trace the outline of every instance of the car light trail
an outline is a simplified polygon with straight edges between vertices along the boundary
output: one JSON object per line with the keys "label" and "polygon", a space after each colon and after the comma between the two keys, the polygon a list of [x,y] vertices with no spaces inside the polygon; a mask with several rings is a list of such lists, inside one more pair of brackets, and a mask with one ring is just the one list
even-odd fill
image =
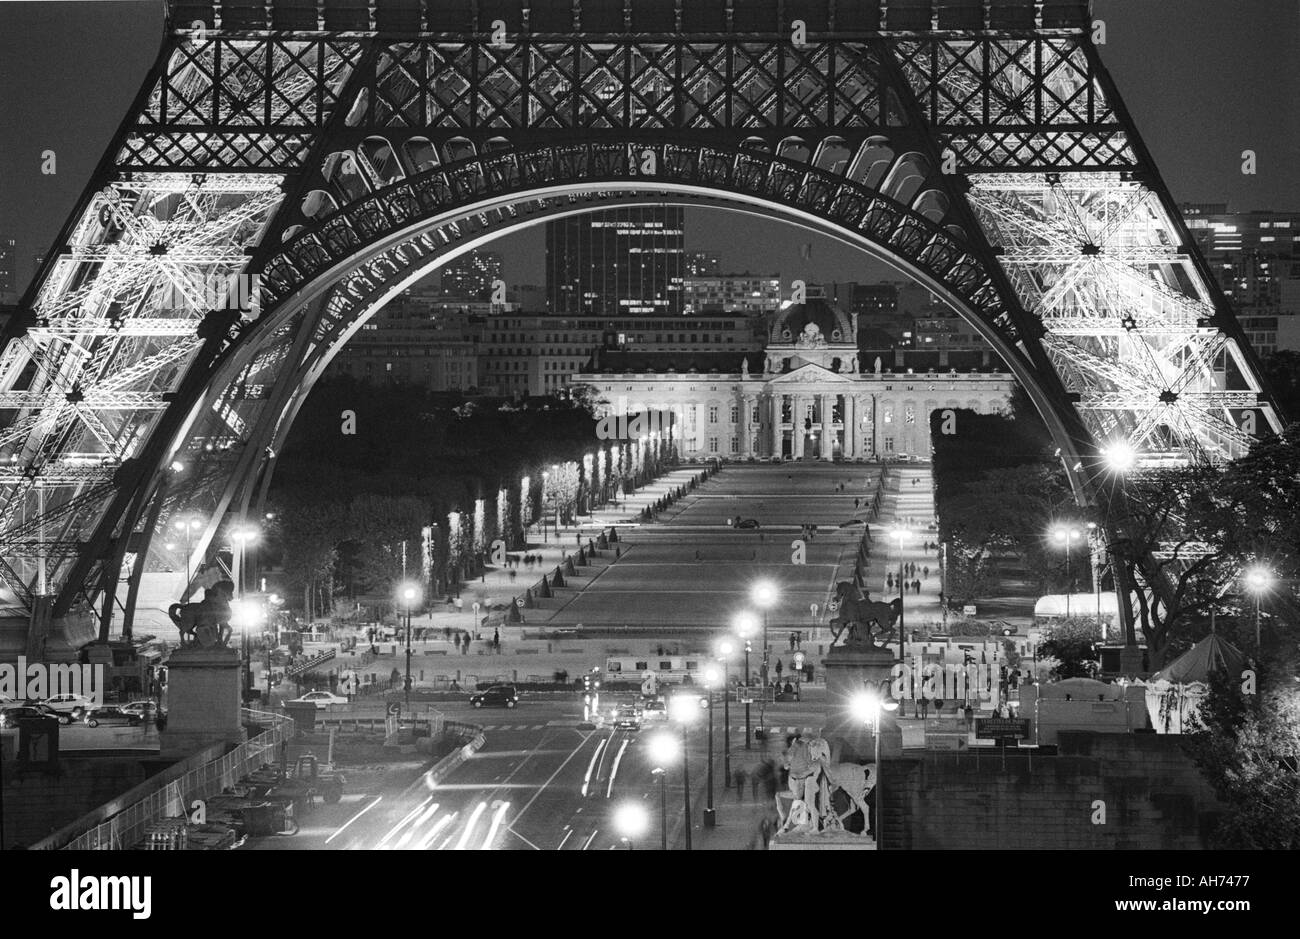
{"label": "car light trail", "polygon": [[446,815],[436,821],[430,831],[416,846],[415,850],[427,850],[437,836],[449,826],[460,813],[454,812],[449,815]]}
{"label": "car light trail", "polygon": [[382,849],[391,838],[398,832],[413,818],[427,806],[433,800],[431,795],[409,812],[384,836],[376,846],[377,849]]}
{"label": "car light trail", "polygon": [[494,814],[490,827],[479,850],[491,850],[493,846],[494,841],[503,822],[505,813],[509,810],[511,803],[507,802],[500,802]]}
{"label": "car light trail", "polygon": [[598,833],[599,829],[595,829],[584,844],[581,850],[587,850],[591,844],[595,839]]}
{"label": "car light trail", "polygon": [[581,795],[584,797],[588,795],[590,781],[597,762],[604,748],[608,738],[600,740],[590,761],[586,773],[581,791]]}
{"label": "car light trail", "polygon": [[353,816],[324,841],[326,845],[344,831],[349,826],[381,801],[383,797],[379,796]]}
{"label": "car light trail", "polygon": [[397,850],[403,849],[415,835],[423,824],[437,812],[439,808],[439,803],[434,803],[412,823],[408,826],[407,830],[398,841],[394,847]]}
{"label": "car light trail", "polygon": [[465,850],[473,831],[477,824],[479,818],[487,808],[486,802],[480,802],[471,814],[467,821],[464,829],[459,840],[458,840],[454,850]]}
{"label": "car light trail", "polygon": [[610,798],[621,760],[629,744],[630,739],[624,739],[612,765],[608,786],[607,787],[606,798]]}

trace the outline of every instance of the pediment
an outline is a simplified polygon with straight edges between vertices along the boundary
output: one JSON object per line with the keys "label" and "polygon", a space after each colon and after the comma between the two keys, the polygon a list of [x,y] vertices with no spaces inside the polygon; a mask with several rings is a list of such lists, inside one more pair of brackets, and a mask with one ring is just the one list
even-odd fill
{"label": "pediment", "polygon": [[851,374],[839,373],[834,372],[824,367],[809,363],[802,366],[790,372],[769,379],[770,385],[787,384],[828,383],[850,384],[855,383],[855,378]]}

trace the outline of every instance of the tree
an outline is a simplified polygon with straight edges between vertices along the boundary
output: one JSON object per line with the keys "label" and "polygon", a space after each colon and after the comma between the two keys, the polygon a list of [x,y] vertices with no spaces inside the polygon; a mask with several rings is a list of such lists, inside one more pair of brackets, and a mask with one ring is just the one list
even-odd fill
{"label": "tree", "polygon": [[1249,675],[1212,674],[1197,718],[1198,728],[1185,739],[1188,752],[1220,798],[1226,803],[1226,810],[1210,837],[1212,849],[1263,849],[1294,850],[1300,847],[1300,777],[1297,760],[1300,756],[1300,695],[1297,691],[1294,646],[1291,655],[1278,657],[1269,665],[1261,665],[1254,675],[1256,694],[1250,694]]}
{"label": "tree", "polygon": [[1057,621],[1047,629],[1045,639],[1039,646],[1039,651],[1043,657],[1049,657],[1057,661],[1051,672],[1053,680],[1060,680],[1077,677],[1092,677],[1099,663],[1095,646],[1102,638],[1100,625],[1093,619],[1069,617]]}

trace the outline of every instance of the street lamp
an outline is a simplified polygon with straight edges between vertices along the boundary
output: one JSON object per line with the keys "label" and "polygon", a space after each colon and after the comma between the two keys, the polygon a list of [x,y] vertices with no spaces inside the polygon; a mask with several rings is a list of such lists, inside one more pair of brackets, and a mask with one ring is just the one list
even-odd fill
{"label": "street lamp", "polygon": [[661,799],[661,849],[666,851],[668,847],[667,839],[668,823],[666,785],[666,766],[676,758],[678,752],[676,742],[668,732],[664,731],[656,734],[649,739],[648,752],[654,765],[653,774],[659,778]]}
{"label": "street lamp", "polygon": [[874,790],[875,822],[874,827],[877,850],[882,849],[881,840],[884,826],[882,818],[883,798],[883,775],[880,756],[880,722],[883,711],[892,711],[898,708],[898,703],[888,692],[883,696],[875,690],[864,690],[853,697],[850,702],[850,712],[854,718],[864,723],[872,725],[875,772],[876,776]]}
{"label": "street lamp", "polygon": [[190,562],[192,533],[202,527],[202,522],[196,517],[184,517],[173,520],[173,528],[184,535],[186,551],[185,561],[186,581],[184,589],[188,590],[191,574]]}
{"label": "street lamp", "polygon": [[713,751],[714,729],[713,706],[714,690],[722,680],[722,675],[716,667],[709,667],[704,670],[703,679],[706,690],[705,700],[708,712],[707,793],[707,802],[704,814],[704,827],[711,828],[716,827],[716,811],[714,805],[714,772]]}
{"label": "street lamp", "polygon": [[613,824],[615,829],[620,835],[623,841],[627,842],[630,850],[634,850],[635,840],[643,835],[649,826],[649,817],[645,807],[638,802],[628,802],[619,806],[613,814]]}
{"label": "street lamp", "polygon": [[1113,442],[1101,450],[1101,454],[1107,468],[1113,473],[1121,475],[1133,469],[1136,463],[1136,452],[1127,441],[1119,440]]}
{"label": "street lamp", "polygon": [[733,626],[738,635],[744,642],[744,671],[746,693],[745,698],[745,718],[746,722],[745,749],[751,749],[752,732],[751,723],[751,708],[752,694],[750,690],[750,671],[749,656],[752,651],[751,637],[755,634],[758,628],[758,623],[756,615],[748,611],[744,611],[736,616]]}
{"label": "street lamp", "polygon": [[1059,526],[1053,530],[1052,535],[1057,542],[1064,544],[1066,555],[1066,573],[1067,579],[1066,602],[1066,617],[1070,617],[1070,607],[1073,584],[1070,573],[1071,546],[1074,540],[1081,537],[1082,533],[1078,528]]}
{"label": "street lamp", "polygon": [[774,584],[768,581],[760,581],[751,587],[751,602],[758,608],[763,610],[763,649],[761,669],[762,685],[762,697],[760,701],[760,729],[765,729],[765,710],[769,680],[769,666],[770,652],[768,631],[769,627],[769,610],[776,603],[778,592]]}
{"label": "street lamp", "polygon": [[410,713],[410,698],[412,683],[411,675],[412,639],[412,630],[411,623],[412,609],[419,597],[419,587],[411,582],[405,582],[400,589],[400,595],[405,607],[406,661],[405,690],[405,702],[406,712]]}
{"label": "street lamp", "polygon": [[259,532],[257,528],[249,526],[243,526],[234,528],[230,533],[232,544],[238,547],[234,560],[234,571],[238,593],[242,598],[244,591],[244,557],[249,545],[255,542],[259,536]]}
{"label": "street lamp", "polygon": [[723,639],[717,645],[717,656],[723,667],[723,680],[722,684],[724,704],[724,789],[729,788],[731,784],[730,749],[729,732],[729,700],[730,694],[729,671],[729,661],[735,650],[735,645],[729,640]]}
{"label": "street lamp", "polygon": [[896,526],[890,530],[890,535],[897,539],[899,554],[899,570],[898,575],[900,608],[899,606],[898,636],[899,658],[900,663],[905,662],[906,658],[904,647],[904,608],[905,604],[904,593],[904,571],[903,548],[905,541],[910,537],[911,533],[906,527]]}
{"label": "street lamp", "polygon": [[233,628],[239,629],[242,635],[241,642],[244,671],[244,696],[245,700],[253,687],[251,671],[251,648],[250,639],[252,631],[265,620],[265,610],[258,601],[239,599],[231,603],[231,612],[230,623]]}
{"label": "street lamp", "polygon": [[671,698],[670,706],[672,719],[678,722],[681,728],[681,746],[684,792],[685,830],[685,850],[691,850],[692,817],[691,812],[688,751],[688,726],[699,716],[700,700],[693,695],[678,693]]}
{"label": "street lamp", "polygon": [[1245,583],[1254,595],[1254,623],[1256,656],[1258,656],[1261,644],[1260,617],[1260,610],[1261,594],[1270,589],[1273,579],[1271,573],[1265,568],[1261,566],[1254,566],[1246,571],[1245,578]]}
{"label": "street lamp", "polygon": [[1096,614],[1098,626],[1102,629],[1103,639],[1105,636],[1105,631],[1101,624],[1101,579],[1099,567],[1100,563],[1097,550],[1098,528],[1096,522],[1088,522],[1086,526],[1090,544],[1091,571],[1096,599]]}
{"label": "street lamp", "polygon": [[797,651],[793,657],[796,679],[796,702],[801,701],[801,681],[806,659],[805,654],[801,651]]}

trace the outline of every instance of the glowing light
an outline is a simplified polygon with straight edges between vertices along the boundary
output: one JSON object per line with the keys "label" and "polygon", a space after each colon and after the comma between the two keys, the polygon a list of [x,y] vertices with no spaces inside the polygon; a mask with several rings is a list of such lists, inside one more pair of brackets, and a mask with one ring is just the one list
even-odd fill
{"label": "glowing light", "polygon": [[642,804],[634,802],[622,803],[615,809],[612,819],[613,825],[622,837],[633,839],[639,838],[649,829],[649,814]]}
{"label": "glowing light", "polygon": [[756,615],[751,612],[746,611],[736,615],[734,622],[734,629],[741,638],[748,638],[754,635],[757,631],[760,625],[759,621]]}
{"label": "glowing light", "polygon": [[678,742],[668,733],[658,733],[650,738],[648,745],[648,753],[653,763],[658,767],[662,767],[674,762],[679,752]]}
{"label": "glowing light", "polygon": [[1136,454],[1131,445],[1124,441],[1117,441],[1102,450],[1102,455],[1108,468],[1117,473],[1124,473],[1132,469],[1136,462]]}
{"label": "glowing light", "polygon": [[863,691],[855,695],[850,702],[850,712],[855,719],[865,723],[874,723],[878,720],[882,707],[882,703],[879,697],[872,693]]}
{"label": "glowing light", "polygon": [[776,602],[777,596],[777,590],[774,584],[767,581],[763,581],[754,585],[751,591],[751,601],[761,608],[767,608],[771,606]]}
{"label": "glowing light", "polygon": [[1248,588],[1254,592],[1258,593],[1266,591],[1271,587],[1273,580],[1271,572],[1262,566],[1254,566],[1246,571],[1244,579]]}

